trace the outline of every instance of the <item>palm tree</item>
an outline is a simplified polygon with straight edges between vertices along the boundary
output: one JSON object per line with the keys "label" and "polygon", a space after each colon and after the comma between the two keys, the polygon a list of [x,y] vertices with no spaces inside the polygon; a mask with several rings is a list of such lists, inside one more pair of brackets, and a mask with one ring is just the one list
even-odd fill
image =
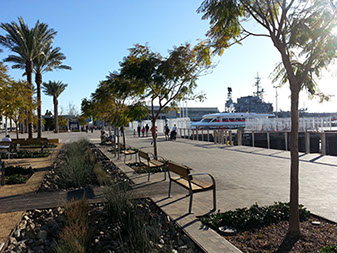
{"label": "palm tree", "polygon": [[64,91],[67,86],[67,84],[64,84],[60,81],[50,81],[47,83],[43,83],[42,86],[44,87],[42,87],[45,94],[53,97],[54,108],[55,126],[55,132],[57,133],[59,132],[58,119],[58,98],[60,94]]}
{"label": "palm tree", "polygon": [[[50,43],[44,47],[42,52],[39,56],[35,58],[33,62],[34,66],[36,88],[37,98],[37,109],[38,125],[37,123],[38,131],[38,138],[42,138],[42,126],[41,103],[41,94],[42,74],[46,72],[51,71],[55,69],[66,69],[71,70],[71,67],[66,65],[62,65],[62,61],[67,58],[59,51],[62,50],[58,47],[54,48],[53,49]],[[25,69],[25,60],[22,58],[17,58],[15,66],[17,68]]]}
{"label": "palm tree", "polygon": [[[24,22],[24,21],[20,16],[18,19],[19,24],[14,22],[8,23],[1,23],[0,27],[6,31],[8,35],[4,36],[0,35],[0,44],[1,44],[12,51],[17,55],[10,55],[3,61],[8,62],[13,62],[14,64],[11,68],[22,68],[22,63],[24,60],[25,71],[26,76],[27,74],[27,80],[29,87],[33,90],[32,78],[33,68],[33,62],[39,55],[43,54],[43,50],[45,46],[51,44],[57,32],[52,29],[48,29],[48,25],[43,23],[37,22],[34,27],[30,29]],[[28,121],[29,122],[28,129],[28,138],[33,138],[32,125],[32,113],[30,111]]]}
{"label": "palm tree", "polygon": [[41,103],[41,90],[42,78],[42,74],[46,72],[51,71],[54,69],[64,69],[71,70],[71,67],[70,67],[66,65],[62,65],[62,61],[66,59],[66,57],[60,52],[60,48],[58,47],[57,47],[53,49],[50,44],[44,48],[44,54],[38,56],[34,61],[35,82],[37,87],[36,86],[37,92],[37,105],[38,127],[38,138],[41,138],[42,132],[42,126]]}

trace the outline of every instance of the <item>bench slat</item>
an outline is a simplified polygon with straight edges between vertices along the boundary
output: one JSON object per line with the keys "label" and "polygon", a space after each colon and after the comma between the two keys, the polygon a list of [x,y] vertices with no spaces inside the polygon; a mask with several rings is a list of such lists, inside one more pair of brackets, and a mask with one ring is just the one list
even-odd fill
{"label": "bench slat", "polygon": [[[171,179],[175,182],[187,189],[190,189],[189,184],[187,179],[179,177],[172,177]],[[192,190],[193,192],[198,191],[202,191],[203,189],[203,188],[199,186],[192,183],[191,184]]]}
{"label": "bench slat", "polygon": [[169,161],[168,164],[169,170],[177,174],[187,178],[188,175],[190,171],[188,168],[184,167],[173,162]]}

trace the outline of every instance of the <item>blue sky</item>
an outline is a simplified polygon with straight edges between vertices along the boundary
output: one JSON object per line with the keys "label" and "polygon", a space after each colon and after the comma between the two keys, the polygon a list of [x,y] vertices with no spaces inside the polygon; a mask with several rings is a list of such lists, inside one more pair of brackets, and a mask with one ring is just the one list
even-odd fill
{"label": "blue sky", "polygon": [[[39,20],[47,24],[58,32],[53,45],[60,47],[67,58],[64,63],[72,67],[71,71],[64,70],[47,73],[43,76],[43,81],[60,80],[69,85],[59,99],[59,104],[66,113],[69,103],[74,104],[79,110],[82,98],[88,97],[96,88],[100,80],[104,79],[107,74],[118,69],[118,64],[124,56],[128,55],[128,49],[137,43],[143,44],[148,43],[152,50],[166,55],[168,50],[174,46],[185,42],[196,43],[197,39],[204,39],[209,26],[207,21],[201,20],[201,15],[195,12],[202,1],[184,0],[172,0],[168,1],[158,0],[127,0],[123,1],[103,0],[90,1],[86,0],[60,0],[56,1],[36,0],[20,0],[14,1],[6,0],[2,2],[0,22],[17,22],[17,17],[21,16],[31,27]],[[208,97],[204,103],[188,102],[188,106],[203,106],[218,107],[222,112],[227,96],[227,86],[232,87],[234,101],[238,97],[252,94],[255,89],[254,84],[257,72],[262,79],[261,83],[266,92],[264,101],[275,103],[275,90],[269,76],[276,63],[280,61],[280,56],[268,38],[249,38],[240,45],[236,45],[225,52],[222,57],[215,57],[214,62],[218,64],[211,74],[201,77],[198,82],[198,91],[204,91]],[[312,111],[330,112],[337,111],[337,100],[335,96],[330,103],[318,104],[316,100],[309,101],[303,91],[300,102],[300,108],[305,107]],[[323,91],[329,94],[337,95],[334,85],[336,81],[336,76],[329,73],[320,81],[320,86]],[[290,110],[289,88],[285,86],[279,90],[279,109]],[[42,96],[42,110],[52,110],[52,97]],[[10,70],[10,75],[17,79],[22,77],[22,70]],[[0,55],[1,60],[5,58],[8,53],[6,49]],[[251,29],[258,29],[258,25],[250,24]],[[0,29],[0,34],[5,35],[4,31]]]}

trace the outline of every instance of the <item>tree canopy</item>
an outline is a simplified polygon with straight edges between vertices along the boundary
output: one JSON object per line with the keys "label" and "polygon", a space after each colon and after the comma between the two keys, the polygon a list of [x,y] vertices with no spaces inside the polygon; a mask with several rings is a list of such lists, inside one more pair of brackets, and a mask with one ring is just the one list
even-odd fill
{"label": "tree canopy", "polygon": [[[298,201],[299,201],[299,182],[298,131],[298,112],[299,94],[302,89],[306,89],[312,96],[319,96],[322,100],[330,98],[319,91],[317,82],[322,70],[327,68],[330,63],[336,58],[337,48],[336,26],[337,18],[337,9],[333,0],[225,0],[205,0],[197,11],[204,14],[202,18],[210,20],[210,28],[207,33],[210,47],[217,53],[221,54],[224,49],[241,42],[249,36],[257,36],[270,38],[273,44],[280,54],[282,63],[275,68],[275,80],[280,79],[282,84],[288,83],[291,91],[291,165],[290,188],[290,210],[288,236],[300,237]],[[259,25],[259,29],[252,31],[245,26],[249,21],[254,21]]]}

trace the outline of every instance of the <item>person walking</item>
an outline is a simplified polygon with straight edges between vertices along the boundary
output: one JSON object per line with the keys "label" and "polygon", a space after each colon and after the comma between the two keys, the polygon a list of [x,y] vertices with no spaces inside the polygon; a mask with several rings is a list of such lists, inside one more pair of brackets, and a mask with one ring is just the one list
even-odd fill
{"label": "person walking", "polygon": [[166,124],[164,128],[165,138],[165,140],[168,140],[169,138],[170,129],[169,128],[167,124]]}
{"label": "person walking", "polygon": [[148,124],[146,124],[145,129],[146,133],[146,137],[148,137],[148,134],[149,128]]}
{"label": "person walking", "polygon": [[142,137],[144,137],[145,132],[145,128],[144,125],[141,131],[142,133]]}
{"label": "person walking", "polygon": [[141,126],[139,124],[137,128],[138,136],[139,138],[140,136],[141,130]]}
{"label": "person walking", "polygon": [[175,123],[174,126],[172,128],[171,134],[171,138],[172,140],[176,140],[177,132],[177,128]]}

